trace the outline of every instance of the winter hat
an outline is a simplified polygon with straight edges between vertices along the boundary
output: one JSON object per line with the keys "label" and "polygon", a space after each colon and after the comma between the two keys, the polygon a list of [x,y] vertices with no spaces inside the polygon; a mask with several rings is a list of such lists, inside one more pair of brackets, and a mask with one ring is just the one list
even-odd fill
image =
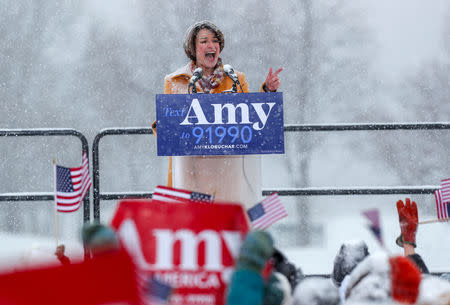
{"label": "winter hat", "polygon": [[92,224],[85,224],[82,229],[82,240],[84,245],[91,249],[100,248],[108,248],[110,249],[115,248],[119,248],[119,241],[117,236],[115,232],[110,227],[97,223]]}
{"label": "winter hat", "polygon": [[339,300],[338,289],[333,284],[330,279],[321,277],[308,277],[301,281],[297,286],[294,291],[293,296],[293,305],[335,305],[339,304],[340,298]]}
{"label": "winter hat", "polygon": [[201,29],[205,29],[209,30],[214,33],[219,41],[220,51],[222,51],[224,47],[224,36],[220,29],[215,25],[211,21],[205,20],[196,23],[190,26],[186,32],[184,41],[183,46],[185,52],[188,58],[195,62],[196,60],[196,49],[195,45],[196,39],[198,33]]}
{"label": "winter hat", "polygon": [[334,284],[338,287],[340,286],[345,276],[351,273],[351,271],[355,268],[357,264],[361,262],[365,257],[369,255],[368,248],[365,242],[361,240],[356,241],[348,241],[343,243],[338,253],[335,258],[334,263],[332,275],[332,280]]}
{"label": "winter hat", "polygon": [[419,288],[421,280],[421,272],[413,262],[409,259],[405,257],[401,256],[389,258],[389,262],[391,267],[391,295],[394,300],[403,303],[411,304],[415,303],[418,297],[419,293]]}

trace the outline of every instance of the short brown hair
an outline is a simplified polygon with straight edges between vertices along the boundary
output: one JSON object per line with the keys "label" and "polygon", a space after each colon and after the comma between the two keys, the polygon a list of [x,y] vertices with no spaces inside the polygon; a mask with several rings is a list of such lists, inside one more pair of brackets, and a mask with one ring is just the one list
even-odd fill
{"label": "short brown hair", "polygon": [[224,47],[224,38],[223,34],[219,28],[210,21],[205,20],[205,21],[196,22],[196,23],[189,27],[186,33],[185,38],[183,45],[185,53],[186,53],[187,57],[195,62],[196,60],[196,49],[195,45],[196,39],[198,32],[202,29],[207,29],[214,33],[219,41],[220,51],[222,51]]}

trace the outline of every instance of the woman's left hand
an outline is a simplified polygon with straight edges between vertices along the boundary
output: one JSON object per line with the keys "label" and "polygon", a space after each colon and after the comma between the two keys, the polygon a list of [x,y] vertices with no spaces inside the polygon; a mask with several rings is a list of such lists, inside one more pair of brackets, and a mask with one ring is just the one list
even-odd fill
{"label": "woman's left hand", "polygon": [[274,73],[272,73],[272,69],[271,67],[265,81],[266,88],[270,91],[275,91],[279,88],[280,84],[280,79],[278,75],[283,69],[284,68],[280,68]]}

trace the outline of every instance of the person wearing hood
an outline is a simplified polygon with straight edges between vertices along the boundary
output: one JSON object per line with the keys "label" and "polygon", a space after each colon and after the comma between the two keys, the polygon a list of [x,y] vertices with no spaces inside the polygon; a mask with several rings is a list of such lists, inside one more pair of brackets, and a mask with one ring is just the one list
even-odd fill
{"label": "person wearing hood", "polygon": [[[261,157],[256,155],[235,155],[231,156],[174,156],[169,159],[169,165],[168,186],[215,195],[215,199],[223,201],[243,203],[246,208],[250,207],[261,199]],[[225,44],[224,36],[221,30],[210,21],[201,21],[194,24],[187,30],[183,47],[189,61],[186,65],[167,75],[164,80],[164,94],[189,94],[189,82],[195,70],[201,67],[203,76],[194,84],[197,93],[220,93],[230,90],[235,82],[224,72],[224,65],[220,56]],[[270,68],[265,80],[261,87],[260,92],[276,92],[280,85],[279,73],[283,70],[281,68],[274,72]],[[248,85],[243,72],[235,71],[240,84],[237,88],[238,93],[248,93]],[[153,124],[152,128],[155,135],[157,127]]]}
{"label": "person wearing hood", "polygon": [[284,275],[273,270],[273,263],[271,259],[275,251],[274,244],[272,237],[268,232],[262,231],[252,231],[247,234],[239,252],[236,262],[235,270],[232,275],[230,283],[227,289],[226,300],[226,305],[287,305],[291,304],[291,288],[288,280]]}
{"label": "person wearing hood", "polygon": [[92,257],[96,257],[100,255],[105,254],[117,252],[121,251],[120,243],[116,233],[111,227],[103,224],[97,223],[86,223],[82,228],[81,234],[81,238],[84,246],[88,251]]}

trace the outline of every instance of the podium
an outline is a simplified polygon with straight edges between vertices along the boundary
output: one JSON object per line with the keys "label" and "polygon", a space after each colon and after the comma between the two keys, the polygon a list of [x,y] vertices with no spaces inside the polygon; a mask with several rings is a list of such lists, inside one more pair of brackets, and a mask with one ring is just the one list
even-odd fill
{"label": "podium", "polygon": [[246,207],[250,207],[261,199],[261,154],[284,154],[284,134],[282,93],[278,92],[264,93],[199,94],[161,94],[156,96],[157,124],[158,133],[157,142],[157,150],[158,156],[173,156],[173,187],[187,189],[204,193],[214,194],[218,200],[241,203]]}

